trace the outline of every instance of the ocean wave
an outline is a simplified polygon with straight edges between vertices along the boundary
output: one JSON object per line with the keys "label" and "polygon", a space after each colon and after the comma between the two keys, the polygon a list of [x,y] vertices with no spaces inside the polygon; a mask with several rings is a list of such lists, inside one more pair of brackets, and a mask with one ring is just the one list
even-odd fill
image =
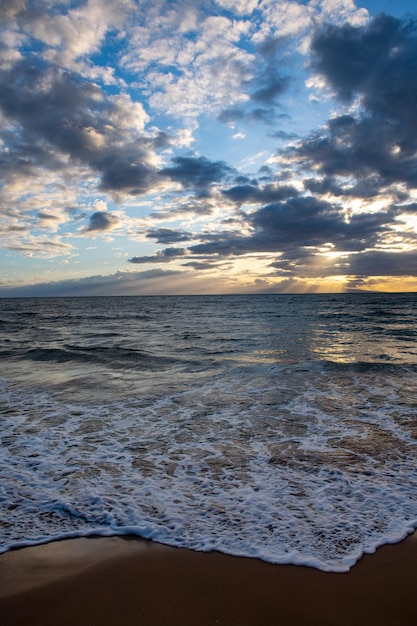
{"label": "ocean wave", "polygon": [[24,350],[14,349],[1,351],[0,356],[15,360],[58,364],[63,363],[96,364],[105,366],[111,369],[129,368],[133,367],[137,369],[155,369],[177,365],[179,360],[142,351],[133,349],[117,347],[90,346],[78,346],[66,345],[68,346],[45,348],[46,347],[31,348]]}
{"label": "ocean wave", "polygon": [[354,374],[377,373],[393,373],[408,372],[413,373],[417,372],[417,363],[400,363],[391,361],[389,355],[382,353],[377,361],[339,361],[325,360],[317,362],[317,366],[329,371],[344,373],[343,372]]}
{"label": "ocean wave", "polygon": [[[133,533],[172,545],[257,557],[271,562],[303,564],[334,571],[346,571],[365,553],[384,543],[400,540],[417,526],[417,408],[415,384],[417,366],[415,296],[378,296],[284,296],[99,299],[0,302],[0,319],[18,322],[13,333],[7,328],[0,333],[0,365],[7,382],[0,389],[2,444],[0,459],[0,500],[1,550],[60,537]],[[27,317],[13,317],[13,310],[27,313]]]}

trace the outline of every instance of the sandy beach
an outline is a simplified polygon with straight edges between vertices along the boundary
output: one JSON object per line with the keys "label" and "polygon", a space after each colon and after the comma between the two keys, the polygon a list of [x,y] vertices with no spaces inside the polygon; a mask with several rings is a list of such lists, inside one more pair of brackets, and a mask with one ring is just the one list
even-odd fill
{"label": "sandy beach", "polygon": [[326,573],[305,567],[271,565],[254,559],[238,558],[216,553],[199,553],[184,549],[172,548],[133,538],[90,538],[67,540],[8,552],[0,556],[0,620],[3,626],[72,625],[91,626],[170,625],[193,626],[218,624],[256,626],[279,625],[356,626],[412,625],[417,623],[417,603],[415,592],[417,581],[417,533],[398,544],[382,546],[375,554],[364,556],[350,572],[345,574]]}

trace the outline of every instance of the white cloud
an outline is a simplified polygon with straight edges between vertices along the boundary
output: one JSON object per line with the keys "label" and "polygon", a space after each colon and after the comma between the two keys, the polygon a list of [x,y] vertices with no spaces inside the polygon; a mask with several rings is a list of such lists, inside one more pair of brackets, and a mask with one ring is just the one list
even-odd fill
{"label": "white cloud", "polygon": [[253,35],[253,42],[260,43],[271,37],[293,37],[296,49],[303,54],[307,54],[312,31],[319,23],[329,21],[336,23],[348,22],[355,26],[363,24],[370,18],[367,9],[358,9],[352,0],[311,0],[307,3],[303,3],[292,0],[260,0],[260,7],[262,14],[262,27]]}
{"label": "white cloud", "polygon": [[259,4],[259,0],[216,0],[217,5],[224,9],[235,13],[242,16],[248,16],[252,14],[257,8]]}
{"label": "white cloud", "polygon": [[117,4],[110,0],[87,0],[85,5],[70,10],[66,13],[51,13],[45,6],[45,11],[37,17],[31,16],[28,28],[29,33],[48,47],[44,57],[66,67],[76,68],[76,63],[81,57],[89,55],[99,50],[106,34],[110,29],[121,27],[129,9],[133,6],[130,0],[118,0]]}
{"label": "white cloud", "polygon": [[123,134],[126,132],[141,133],[150,119],[143,106],[140,102],[133,102],[131,98],[126,94],[107,97],[107,101],[113,105],[110,110],[106,122],[111,125],[114,132]]}
{"label": "white cloud", "polygon": [[148,18],[146,27],[141,24],[132,26],[127,33],[128,50],[121,60],[123,67],[138,76],[138,85],[142,85],[149,97],[149,103],[155,111],[179,117],[196,118],[204,111],[208,114],[217,112],[223,107],[241,101],[247,97],[242,92],[242,82],[251,79],[254,56],[238,45],[241,38],[247,36],[251,26],[249,22],[237,19],[232,20],[222,16],[199,17],[198,28],[190,39],[185,33],[175,27],[182,19],[176,11],[161,11],[156,19],[155,8],[153,20]]}
{"label": "white cloud", "polygon": [[323,21],[328,21],[336,24],[340,24],[344,22],[348,22],[354,26],[359,26],[365,24],[369,19],[369,14],[366,8],[358,8],[352,0],[311,0],[310,4],[317,12],[321,17]]}
{"label": "white cloud", "polygon": [[73,245],[63,242],[60,237],[51,237],[51,235],[37,237],[29,234],[16,240],[10,239],[6,247],[10,250],[19,252],[28,257],[34,257],[53,258],[59,256],[70,254],[76,250]]}

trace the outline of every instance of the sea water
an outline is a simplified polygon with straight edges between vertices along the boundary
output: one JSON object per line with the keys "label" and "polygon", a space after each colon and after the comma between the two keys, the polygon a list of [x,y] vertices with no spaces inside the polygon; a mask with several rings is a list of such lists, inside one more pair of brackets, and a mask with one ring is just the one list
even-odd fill
{"label": "sea water", "polygon": [[273,563],[305,564],[329,571],[346,571],[365,553],[373,552],[380,544],[399,541],[417,527],[417,294],[355,294],[337,295],[296,295],[0,299],[0,414],[2,443],[0,457],[0,551],[66,537],[133,534],[174,546],[260,558]]}

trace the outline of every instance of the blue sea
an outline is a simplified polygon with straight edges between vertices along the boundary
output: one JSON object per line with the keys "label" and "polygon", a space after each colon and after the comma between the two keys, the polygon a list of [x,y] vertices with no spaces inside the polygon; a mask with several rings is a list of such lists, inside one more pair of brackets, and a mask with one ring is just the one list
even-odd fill
{"label": "blue sea", "polygon": [[345,572],[365,553],[372,553],[379,545],[398,541],[417,528],[417,294],[360,293],[337,295],[286,295],[0,299],[0,410],[1,430],[0,475],[0,551],[62,538],[96,535],[135,535],[170,545],[258,558],[274,563],[302,564],[334,572]]}

